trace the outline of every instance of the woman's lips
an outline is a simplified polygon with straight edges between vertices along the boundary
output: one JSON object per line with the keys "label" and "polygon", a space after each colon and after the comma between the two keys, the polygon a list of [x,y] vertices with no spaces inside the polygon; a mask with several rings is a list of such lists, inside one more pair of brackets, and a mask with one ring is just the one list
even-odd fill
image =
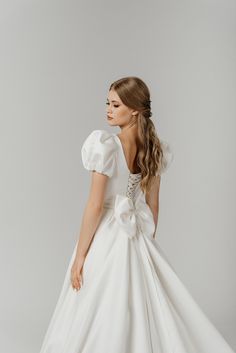
{"label": "woman's lips", "polygon": [[112,117],[108,116],[106,117],[109,119],[114,119]]}

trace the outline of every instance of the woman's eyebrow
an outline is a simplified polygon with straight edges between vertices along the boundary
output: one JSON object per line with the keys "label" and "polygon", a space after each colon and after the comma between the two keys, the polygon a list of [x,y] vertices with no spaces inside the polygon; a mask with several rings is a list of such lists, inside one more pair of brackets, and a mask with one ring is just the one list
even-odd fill
{"label": "woman's eyebrow", "polygon": [[[117,101],[113,100],[110,102],[115,102],[120,103]],[[108,101],[109,101],[108,97],[107,100]]]}

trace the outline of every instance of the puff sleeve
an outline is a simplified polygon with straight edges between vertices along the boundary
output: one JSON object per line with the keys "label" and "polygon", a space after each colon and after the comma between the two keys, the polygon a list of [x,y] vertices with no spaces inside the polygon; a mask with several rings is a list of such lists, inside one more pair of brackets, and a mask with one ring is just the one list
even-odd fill
{"label": "puff sleeve", "polygon": [[172,163],[172,162],[174,158],[174,154],[172,148],[169,143],[161,139],[160,140],[163,153],[163,156],[160,163],[157,174],[161,175],[162,174],[167,170]]}
{"label": "puff sleeve", "polygon": [[100,173],[104,174],[110,177],[112,176],[115,170],[116,162],[116,157],[117,145],[115,140],[113,134],[105,130],[93,130],[88,136],[85,140],[83,144],[81,149],[81,153],[82,161],[84,168],[90,171],[96,171]]}

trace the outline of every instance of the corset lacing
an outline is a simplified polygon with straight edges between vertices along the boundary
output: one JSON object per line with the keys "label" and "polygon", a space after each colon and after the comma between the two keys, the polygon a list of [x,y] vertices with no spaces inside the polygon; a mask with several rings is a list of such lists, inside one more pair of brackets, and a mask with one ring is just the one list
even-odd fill
{"label": "corset lacing", "polygon": [[134,198],[134,192],[135,194],[136,187],[139,182],[141,178],[141,174],[131,174],[130,172],[128,179],[126,194],[126,196],[133,200]]}

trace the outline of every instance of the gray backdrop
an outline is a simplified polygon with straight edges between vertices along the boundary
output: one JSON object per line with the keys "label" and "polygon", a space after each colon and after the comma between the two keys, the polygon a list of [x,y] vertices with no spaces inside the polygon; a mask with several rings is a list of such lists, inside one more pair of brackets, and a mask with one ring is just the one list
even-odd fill
{"label": "gray backdrop", "polygon": [[174,152],[174,160],[170,169],[163,176],[161,184],[158,234],[159,242],[180,277],[195,299],[232,346],[236,349],[235,256],[235,201],[236,197],[235,128],[235,58],[236,2],[231,0],[163,1],[120,1],[0,0],[1,49],[0,78],[1,156],[0,212],[1,250],[0,350],[5,353],[38,353],[56,303],[79,231],[82,214],[90,182],[89,173],[83,169],[80,152],[83,141],[92,130],[102,128],[118,133],[118,128],[111,129],[106,122],[105,103],[110,83],[123,76],[134,75],[143,79],[151,89],[152,109],[159,136],[169,142]]}

